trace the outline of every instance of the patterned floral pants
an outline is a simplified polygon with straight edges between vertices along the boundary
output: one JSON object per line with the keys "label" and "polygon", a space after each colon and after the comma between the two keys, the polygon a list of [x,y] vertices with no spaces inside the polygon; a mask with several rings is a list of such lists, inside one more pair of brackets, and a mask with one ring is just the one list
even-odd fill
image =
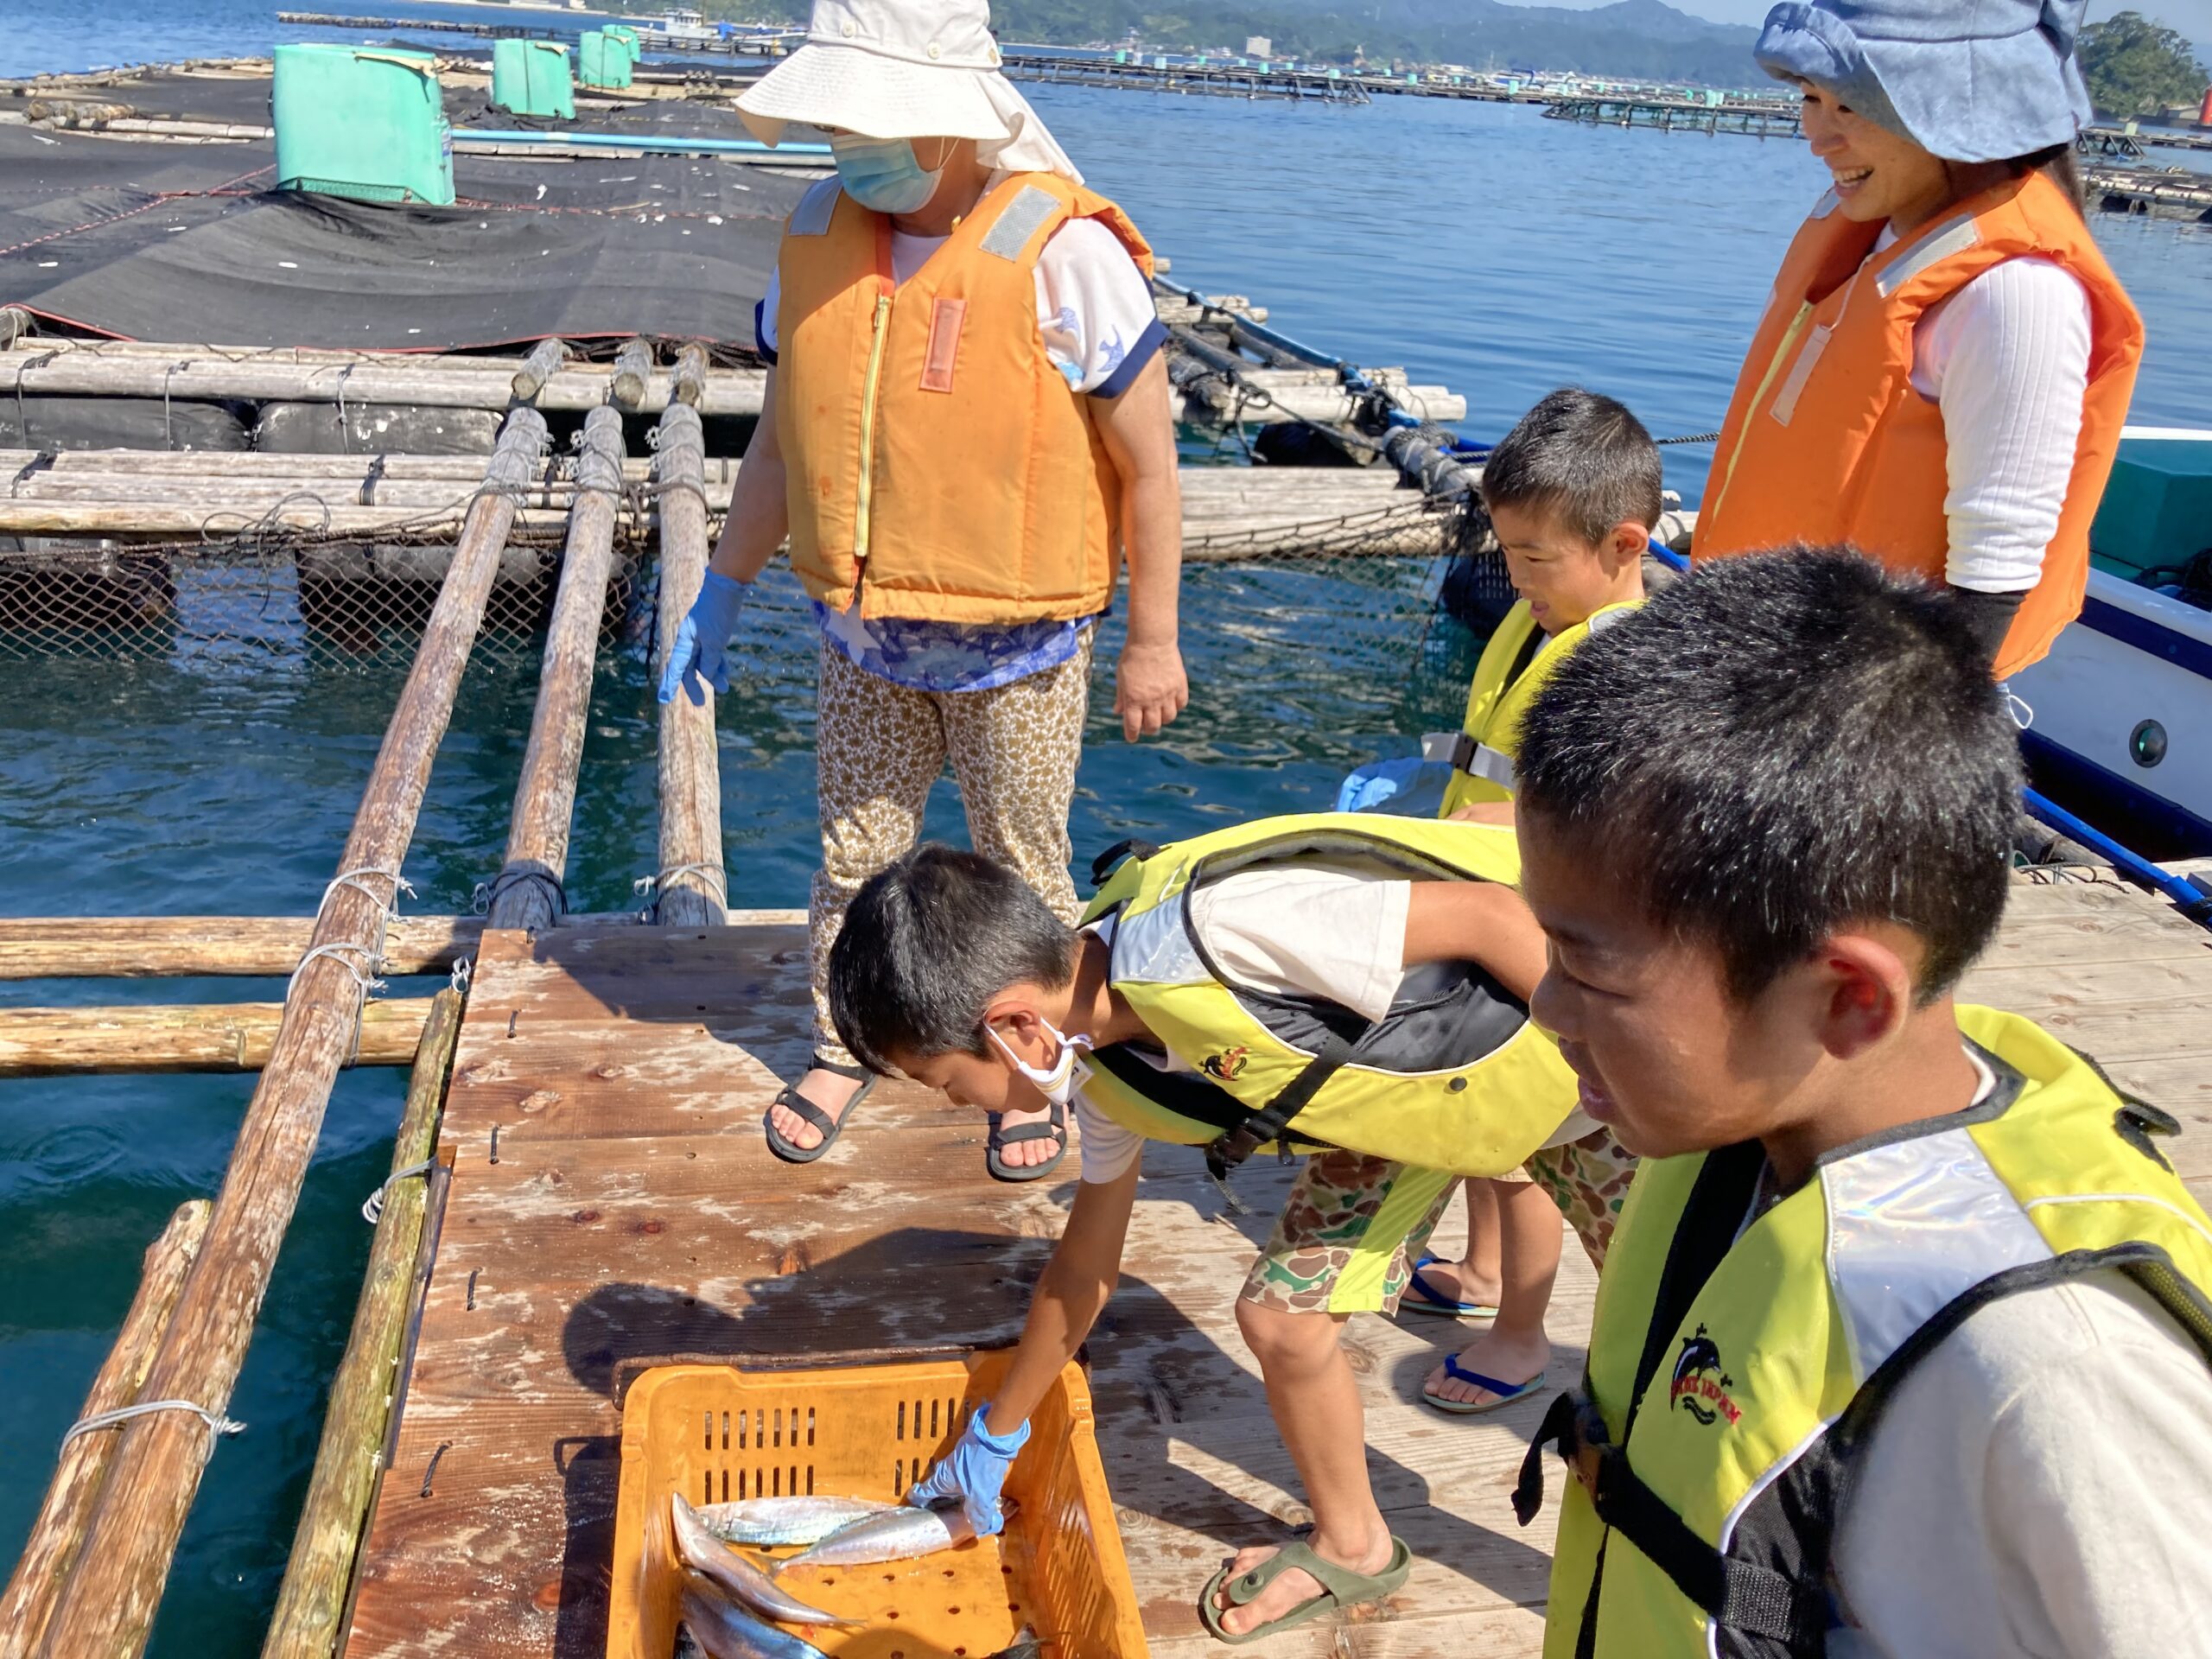
{"label": "patterned floral pants", "polygon": [[816,1052],[837,1065],[855,1065],[830,1024],[826,991],[828,959],[850,900],[863,884],[916,844],[929,791],[950,760],[960,791],[975,850],[1017,871],[1058,914],[1072,924],[1083,909],[1070,872],[1069,818],[1086,713],[1095,629],[1085,631],[1077,656],[1060,665],[998,688],[969,692],[932,692],[907,688],[868,672],[825,644],[819,656],[817,765],[822,864],[812,882],[810,918]]}

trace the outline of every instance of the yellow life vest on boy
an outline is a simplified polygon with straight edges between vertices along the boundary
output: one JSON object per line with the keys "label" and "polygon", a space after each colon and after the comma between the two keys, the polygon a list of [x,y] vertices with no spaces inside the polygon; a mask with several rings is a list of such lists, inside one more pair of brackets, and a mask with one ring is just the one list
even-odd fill
{"label": "yellow life vest on boy", "polygon": [[1548,638],[1538,626],[1524,599],[1510,607],[1487,642],[1472,677],[1461,732],[1441,739],[1433,755],[1426,753],[1433,740],[1423,741],[1426,758],[1450,760],[1455,770],[1446,786],[1440,817],[1445,817],[1471,803],[1510,800],[1521,726],[1530,703],[1560,663],[1586,638],[1635,608],[1641,600],[1605,605],[1586,620]]}
{"label": "yellow life vest on boy", "polygon": [[1374,1024],[1339,1005],[1265,993],[1224,981],[1190,920],[1187,897],[1200,886],[1265,862],[1372,862],[1378,879],[1518,881],[1519,862],[1513,831],[1497,827],[1363,814],[1323,813],[1265,819],[1158,849],[1141,848],[1103,882],[1084,923],[1113,918],[1109,983],[1169,1055],[1195,1070],[1166,1071],[1126,1044],[1095,1052],[1084,1096],[1117,1122],[1154,1140],[1206,1146],[1217,1175],[1265,1146],[1306,1152],[1340,1147],[1435,1170],[1491,1177],[1510,1170],[1546,1143],[1573,1108],[1579,1090],[1553,1039],[1529,1020],[1526,1006],[1472,963],[1432,963],[1408,972],[1389,1017]]}
{"label": "yellow life vest on boy", "polygon": [[858,602],[863,616],[923,619],[967,625],[1088,617],[1106,609],[1117,573],[1121,482],[1096,427],[1090,399],[1074,391],[1048,355],[1036,316],[1035,265],[1052,233],[1071,219],[1093,219],[1111,229],[1148,276],[1152,259],[1145,240],[1115,203],[1052,174],[1027,173],[1002,178],[903,284],[893,280],[890,219],[855,204],[831,179],[815,185],[791,213],[780,249],[776,423],[785,464],[792,567],[810,596],[838,612]]}
{"label": "yellow life vest on boy", "polygon": [[1744,1226],[1765,1158],[1758,1142],[1641,1164],[1599,1287],[1583,1397],[1560,1396],[1524,1463],[1515,1502],[1524,1524],[1541,1503],[1541,1446],[1596,1461],[1595,1495],[1567,1480],[1550,1586],[1547,1659],[1818,1655],[1826,1649],[1832,1537],[1860,1453],[1901,1378],[1970,1313],[1999,1297],[2099,1270],[2122,1270],[2170,1311],[2212,1360],[2212,1229],[2146,1131],[2172,1132],[2172,1118],[2118,1093],[2090,1064],[2022,1017],[1962,1006],[1958,1021],[1997,1077],[1999,1087],[1976,1107],[1831,1154],[1804,1185]]}

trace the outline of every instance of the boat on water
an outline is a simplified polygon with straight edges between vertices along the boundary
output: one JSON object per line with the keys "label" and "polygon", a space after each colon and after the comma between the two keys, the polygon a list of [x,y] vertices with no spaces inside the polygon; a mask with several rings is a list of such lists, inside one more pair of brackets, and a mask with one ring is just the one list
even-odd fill
{"label": "boat on water", "polygon": [[700,10],[677,7],[665,12],[657,18],[641,20],[637,26],[641,41],[645,45],[693,47],[712,44],[721,39],[721,32],[707,22]]}
{"label": "boat on water", "polygon": [[2025,707],[2023,743],[2042,789],[2134,849],[2159,860],[2212,855],[2212,429],[2129,427],[2092,535],[2094,556],[2082,613],[2057,638],[2048,658],[2014,678],[2012,689]]}

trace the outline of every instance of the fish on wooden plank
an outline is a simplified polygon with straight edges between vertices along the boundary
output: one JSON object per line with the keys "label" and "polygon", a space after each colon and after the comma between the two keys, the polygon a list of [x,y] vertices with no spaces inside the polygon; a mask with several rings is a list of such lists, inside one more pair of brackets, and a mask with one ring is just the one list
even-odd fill
{"label": "fish on wooden plank", "polygon": [[713,1535],[695,1510],[680,1494],[671,1494],[671,1502],[676,1545],[680,1560],[753,1612],[784,1624],[841,1625],[864,1624],[866,1620],[832,1614],[802,1601],[780,1587],[765,1570]]}
{"label": "fish on wooden plank", "polygon": [[709,1659],[829,1659],[823,1650],[812,1643],[757,1618],[728,1598],[718,1585],[697,1573],[686,1573],[679,1605],[684,1628]]}
{"label": "fish on wooden plank", "polygon": [[899,1506],[896,1503],[852,1497],[807,1496],[755,1497],[696,1507],[696,1514],[709,1532],[725,1543],[760,1547],[810,1546],[849,1525]]}

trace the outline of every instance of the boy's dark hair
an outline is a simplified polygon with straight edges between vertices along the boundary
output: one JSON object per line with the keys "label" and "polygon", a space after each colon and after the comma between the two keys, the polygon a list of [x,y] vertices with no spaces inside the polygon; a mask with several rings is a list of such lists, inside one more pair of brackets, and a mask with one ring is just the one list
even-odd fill
{"label": "boy's dark hair", "polygon": [[1732,996],[1748,1001],[1842,925],[1882,918],[1910,927],[1928,948],[1917,988],[1923,1005],[1949,988],[1993,936],[2004,908],[2023,772],[2009,709],[1945,593],[1914,579],[1890,575],[1849,548],[1796,548],[1718,561],[1679,582],[1563,660],[1524,720],[1515,776],[1520,808],[1594,866],[1618,872],[1650,920],[1717,948]]}
{"label": "boy's dark hair", "polygon": [[1524,507],[1554,515],[1585,542],[1594,545],[1621,522],[1634,520],[1649,530],[1656,524],[1662,509],[1661,456],[1647,429],[1622,403],[1579,388],[1563,388],[1543,397],[1489,454],[1483,465],[1479,490],[1486,507]]}
{"label": "boy's dark hair", "polygon": [[1029,981],[1056,989],[1073,976],[1075,934],[1014,872],[979,855],[938,843],[922,843],[868,881],[852,900],[829,959],[828,991],[833,1023],[842,1042],[869,1071],[887,1075],[895,1071],[893,1054],[921,1059],[954,1052],[986,1055],[982,1018],[992,1000],[1012,985]]}

